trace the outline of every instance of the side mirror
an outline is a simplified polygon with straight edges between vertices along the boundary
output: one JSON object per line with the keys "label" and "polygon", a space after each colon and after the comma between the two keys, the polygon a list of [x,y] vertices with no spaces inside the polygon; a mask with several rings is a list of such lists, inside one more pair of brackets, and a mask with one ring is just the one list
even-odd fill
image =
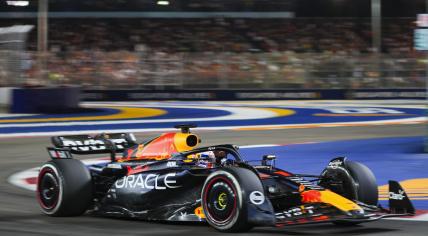
{"label": "side mirror", "polygon": [[262,161],[262,165],[265,166],[269,166],[274,167],[275,165],[276,155],[264,155]]}

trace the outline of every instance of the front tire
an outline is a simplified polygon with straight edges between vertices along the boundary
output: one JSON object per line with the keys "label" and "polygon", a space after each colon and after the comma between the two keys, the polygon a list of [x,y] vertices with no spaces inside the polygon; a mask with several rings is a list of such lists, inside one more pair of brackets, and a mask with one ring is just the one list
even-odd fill
{"label": "front tire", "polygon": [[208,223],[217,230],[224,232],[244,232],[250,230],[253,226],[248,222],[247,211],[247,204],[244,199],[242,187],[238,180],[237,176],[243,172],[250,171],[250,170],[238,168],[225,168],[210,174],[206,180],[202,190],[202,207]]}
{"label": "front tire", "polygon": [[81,161],[73,159],[63,159],[59,160],[53,160],[46,163],[41,167],[38,177],[36,195],[42,211],[49,216],[76,216],[84,213],[92,202],[92,185],[91,176],[88,170]]}
{"label": "front tire", "polygon": [[[321,175],[330,178],[336,178],[343,184],[339,188],[330,185],[329,182],[325,182],[321,181],[320,185],[329,189],[351,200],[355,200],[364,203],[368,205],[372,205],[376,206],[378,202],[378,186],[376,180],[376,178],[371,170],[366,166],[360,163],[346,160],[345,163],[344,168],[334,168],[328,167],[323,171]],[[332,222],[337,225],[344,226],[351,226],[359,224],[359,222],[339,221]]]}
{"label": "front tire", "polygon": [[376,180],[376,178],[371,170],[366,166],[358,162],[348,161],[346,163],[346,168],[350,173],[352,177],[357,185],[357,200],[366,204],[376,206],[378,203],[378,186]]}

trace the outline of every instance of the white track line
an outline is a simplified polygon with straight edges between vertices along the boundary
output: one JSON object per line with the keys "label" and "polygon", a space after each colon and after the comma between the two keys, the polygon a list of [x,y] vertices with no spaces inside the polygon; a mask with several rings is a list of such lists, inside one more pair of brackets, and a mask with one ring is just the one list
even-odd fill
{"label": "white track line", "polygon": [[[217,108],[209,107],[199,106],[197,107],[193,107],[190,109],[201,109],[220,110],[228,112],[230,114],[218,117],[192,118],[188,117],[184,118],[158,119],[149,119],[127,120],[101,121],[82,121],[76,122],[72,121],[66,122],[50,122],[28,123],[24,124],[16,123],[0,124],[0,128],[7,127],[35,127],[58,126],[88,125],[95,125],[118,124],[136,124],[149,123],[184,122],[216,121],[239,120],[262,119],[272,118],[278,116],[278,114],[272,111],[256,108],[249,108],[227,107],[215,107]],[[190,107],[187,106],[159,106],[158,108],[166,108],[170,107],[186,109]]]}
{"label": "white track line", "polygon": [[[193,130],[197,131],[210,130],[228,130],[249,128],[272,129],[278,129],[297,126],[306,126],[316,125],[320,127],[337,127],[347,125],[345,126],[372,125],[377,125],[400,124],[413,124],[424,123],[428,121],[427,117],[417,117],[413,118],[398,119],[388,120],[373,121],[355,122],[344,122],[322,123],[296,124],[261,125],[237,126],[226,126],[206,127],[194,128]],[[119,132],[123,133],[142,132],[161,132],[172,131],[176,129],[170,128],[135,128],[133,129],[103,129],[87,130],[65,131],[39,132],[14,133],[0,134],[0,138],[7,137],[23,137],[65,135],[89,134],[100,133],[110,133]]]}
{"label": "white track line", "polygon": [[428,213],[419,215],[409,218],[408,217],[402,218],[398,217],[390,218],[385,218],[388,220],[395,220],[412,221],[428,221]]}

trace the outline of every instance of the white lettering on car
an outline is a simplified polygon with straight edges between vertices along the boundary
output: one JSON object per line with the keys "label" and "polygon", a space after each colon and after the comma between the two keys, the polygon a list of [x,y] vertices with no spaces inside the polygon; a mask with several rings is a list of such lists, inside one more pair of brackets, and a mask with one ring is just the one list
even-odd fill
{"label": "white lettering on car", "polygon": [[399,190],[399,193],[389,192],[389,198],[395,200],[403,200],[405,198],[404,193],[404,191],[403,190]]}
{"label": "white lettering on car", "polygon": [[335,161],[331,161],[328,165],[330,167],[334,169],[335,169],[343,165],[343,162],[340,160],[333,160]]}
{"label": "white lettering on car", "polygon": [[[95,151],[104,150],[106,149],[105,144],[102,140],[99,140],[89,139],[87,140],[63,140],[62,142],[64,147],[69,147],[74,150],[77,151]],[[115,144],[118,149],[123,149],[127,141],[125,139],[121,138],[122,139],[111,139],[111,141]]]}
{"label": "white lettering on car", "polygon": [[250,193],[249,198],[251,202],[252,203],[256,205],[260,205],[264,203],[265,199],[265,196],[259,191],[254,191]]}
{"label": "white lettering on car", "polygon": [[177,163],[174,161],[171,161],[167,162],[167,167],[177,167]]}
{"label": "white lettering on car", "polygon": [[176,173],[169,173],[165,175],[151,174],[146,175],[142,174],[136,175],[130,175],[123,178],[115,182],[115,186],[117,189],[126,188],[134,188],[149,189],[164,190],[168,188],[172,189],[182,187],[176,185],[177,183],[175,179]]}
{"label": "white lettering on car", "polygon": [[314,207],[312,206],[306,206],[308,207],[303,207],[303,209],[298,207],[292,208],[275,214],[276,218],[279,219],[290,218],[295,216],[299,216],[304,214],[313,215],[314,213]]}
{"label": "white lettering on car", "polygon": [[173,186],[169,184],[176,184],[176,180],[175,179],[169,180],[168,181],[168,177],[175,177],[175,173],[170,173],[166,175],[165,174],[164,183],[167,188],[178,188],[182,186]]}
{"label": "white lettering on car", "polygon": [[147,189],[154,189],[154,185],[149,185],[148,182],[150,179],[151,178],[155,177],[153,178],[155,178],[155,182],[157,182],[157,175],[153,174],[148,174],[146,178],[145,179],[145,185]]}

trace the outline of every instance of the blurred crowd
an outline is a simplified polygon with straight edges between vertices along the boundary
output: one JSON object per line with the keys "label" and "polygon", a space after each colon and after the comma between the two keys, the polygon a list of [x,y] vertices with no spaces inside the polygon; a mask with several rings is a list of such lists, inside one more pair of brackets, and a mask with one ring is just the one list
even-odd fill
{"label": "blurred crowd", "polygon": [[[47,67],[50,80],[48,83],[79,84],[95,87],[130,87],[137,88],[173,86],[180,87],[253,88],[257,87],[272,88],[361,88],[385,86],[390,87],[417,87],[423,85],[425,63],[412,48],[414,22],[409,19],[387,19],[383,21],[382,36],[382,51],[377,55],[371,45],[370,21],[366,19],[230,19],[216,18],[211,19],[52,19],[49,23],[49,51]],[[36,55],[31,55],[28,60],[30,65],[26,71],[27,78],[38,78],[39,66],[35,63]],[[29,37],[28,50],[36,51],[35,30]]]}
{"label": "blurred crowd", "polygon": [[[237,19],[210,18],[206,19],[52,19],[49,23],[49,38],[51,47],[62,51],[87,50],[101,50],[105,51],[124,50],[138,50],[143,46],[154,50],[168,53],[175,52],[265,52],[280,51],[311,52],[319,53],[344,51],[355,53],[363,53],[372,52],[371,43],[371,24],[369,19],[347,19],[341,18],[335,19],[317,18],[275,19]],[[413,29],[415,25],[414,20],[396,18],[383,20],[382,25],[383,53],[412,52]],[[30,49],[35,49],[35,36],[30,43]]]}
{"label": "blurred crowd", "polygon": [[[44,82],[48,84],[75,84],[95,88],[138,88],[142,89],[187,88],[334,88],[390,88],[423,87],[426,75],[425,71],[426,61],[418,57],[406,57],[406,53],[399,57],[393,57],[389,55],[364,54],[352,55],[345,53],[307,53],[285,52],[243,53],[216,53],[208,52],[190,53],[186,52],[176,53],[149,52],[111,51],[74,51],[67,53],[51,53],[48,57],[48,66],[49,80]],[[27,78],[37,78],[38,71],[36,62],[27,72]]]}

